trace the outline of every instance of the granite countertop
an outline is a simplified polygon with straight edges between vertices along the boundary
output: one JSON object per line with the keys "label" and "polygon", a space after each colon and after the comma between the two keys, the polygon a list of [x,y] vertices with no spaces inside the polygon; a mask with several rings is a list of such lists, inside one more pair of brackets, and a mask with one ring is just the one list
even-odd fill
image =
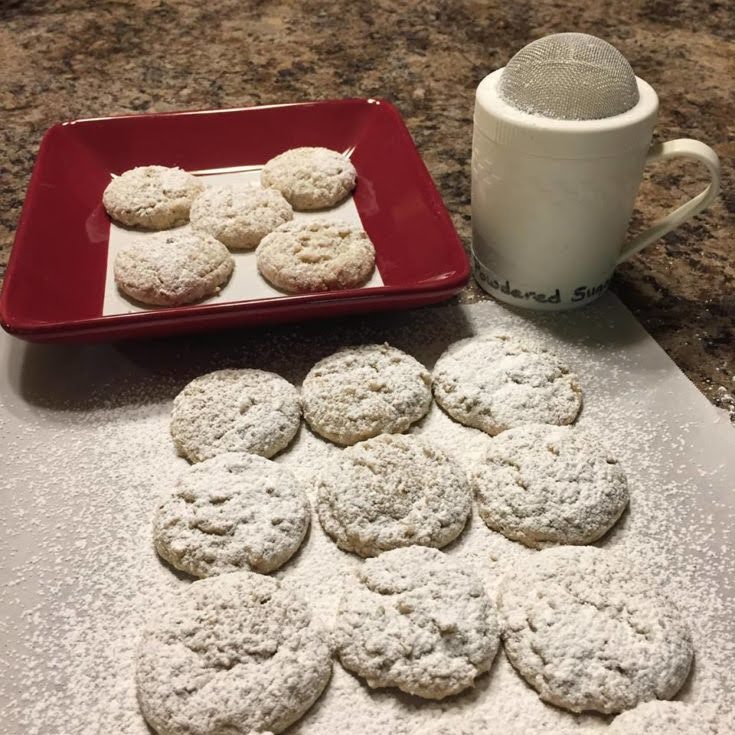
{"label": "granite countertop", "polygon": [[[709,400],[735,414],[735,252],[731,241],[735,219],[735,86],[735,16],[728,0],[612,0],[606,4],[561,0],[521,1],[473,0],[406,2],[399,0],[308,1],[249,0],[169,0],[5,0],[0,8],[0,102],[4,173],[0,196],[0,274],[7,259],[38,145],[45,129],[57,121],[138,112],[217,108],[353,96],[388,98],[399,107],[466,245],[470,238],[469,166],[474,90],[478,82],[528,42],[549,33],[574,30],[597,35],[611,42],[629,59],[636,73],[654,86],[661,99],[657,138],[695,137],[715,147],[723,161],[723,194],[714,206],[619,268],[612,288]],[[702,188],[707,178],[697,166],[675,162],[652,167],[644,183],[632,227],[636,229]],[[472,282],[458,298],[465,303],[487,298]]]}

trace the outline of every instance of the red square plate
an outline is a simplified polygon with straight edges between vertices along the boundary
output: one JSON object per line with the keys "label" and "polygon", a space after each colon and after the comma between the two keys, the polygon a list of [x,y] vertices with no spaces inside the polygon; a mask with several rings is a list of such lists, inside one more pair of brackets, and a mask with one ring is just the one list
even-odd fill
{"label": "red square plate", "polygon": [[[44,135],[21,216],[0,300],[1,325],[10,333],[32,341],[76,341],[164,335],[236,326],[247,326],[422,305],[445,300],[461,289],[470,275],[467,258],[441,199],[396,108],[386,102],[366,98],[228,110],[144,115],[76,121],[54,126]],[[246,298],[109,315],[103,315],[110,223],[100,201],[111,175],[139,165],[158,164],[196,171],[260,165],[286,149],[300,146],[323,146],[342,151],[349,150],[359,178],[353,197],[359,216],[376,249],[376,260],[383,286],[291,296]]]}

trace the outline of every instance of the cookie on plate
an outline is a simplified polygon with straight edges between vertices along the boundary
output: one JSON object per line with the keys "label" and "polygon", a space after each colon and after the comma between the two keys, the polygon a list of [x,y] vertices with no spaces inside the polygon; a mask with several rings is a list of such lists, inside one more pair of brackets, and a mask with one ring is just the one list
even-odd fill
{"label": "cookie on plate", "polygon": [[356,185],[356,170],[349,160],[338,152],[322,147],[301,147],[288,150],[268,161],[261,171],[261,182],[264,187],[272,187],[280,191],[295,209],[304,211],[328,208],[338,204],[348,196]]}
{"label": "cookie on plate", "polygon": [[123,225],[153,230],[163,230],[185,224],[189,219],[189,214],[192,203],[204,188],[201,180],[177,167],[170,168],[156,165],[133,168],[112,179],[103,193],[103,204],[110,217]]}
{"label": "cookie on plate", "polygon": [[499,630],[496,610],[478,578],[471,572],[436,549],[413,546],[383,553],[377,558],[368,560],[357,569],[355,582],[346,588],[338,607],[334,637],[339,658],[345,667],[363,677],[371,687],[397,687],[407,693],[431,699],[441,699],[473,686],[476,677],[490,669],[499,645]]}
{"label": "cookie on plate", "polygon": [[559,359],[543,347],[498,333],[461,340],[448,348],[436,363],[433,373],[434,396],[441,407],[456,421],[494,435],[507,429],[529,423],[570,424],[575,420],[581,407],[582,395],[577,378]]}
{"label": "cookie on plate", "polygon": [[375,254],[374,247],[364,230],[351,224],[323,219],[288,222],[264,237],[256,249],[257,267],[262,276],[276,288],[289,293],[306,293],[360,287],[369,279],[375,267]]}
{"label": "cookie on plate", "polygon": [[310,370],[303,383],[302,396],[304,416],[310,427],[320,435],[339,444],[348,445],[384,433],[402,433],[428,412],[431,402],[430,374],[419,362],[409,355],[387,344],[371,344],[345,348],[321,360]]}
{"label": "cookie on plate", "polygon": [[284,467],[260,456],[242,453],[225,453],[189,467],[179,479],[174,489],[160,504],[155,515],[153,529],[154,544],[159,554],[177,569],[199,577],[205,577],[242,570],[266,573],[278,568],[291,558],[301,545],[310,522],[310,505],[303,490],[292,473]]}
{"label": "cookie on plate", "polygon": [[272,731],[279,734],[304,714],[320,696],[331,675],[331,651],[324,634],[314,623],[308,606],[278,581],[270,577],[248,572],[236,572],[193,582],[178,593],[174,602],[145,626],[137,654],[136,681],[138,699],[142,713],[149,724],[162,735],[248,735],[252,732]]}
{"label": "cookie on plate", "polygon": [[117,253],[114,264],[114,279],[120,291],[135,300],[148,305],[173,306],[189,304],[216,295],[228,281],[234,269],[234,261],[226,247],[211,237],[184,230],[155,234],[128,244]]}
{"label": "cookie on plate", "polygon": [[317,479],[318,498],[317,506],[320,523],[341,549],[369,557],[390,549],[414,545],[442,547],[454,540],[462,531],[470,514],[472,502],[471,492],[463,470],[458,464],[442,451],[423,439],[410,435],[383,434],[342,450],[338,457],[324,467]]}
{"label": "cookie on plate", "polygon": [[614,525],[627,505],[629,496],[626,478],[617,460],[593,438],[577,427],[530,424],[505,431],[491,441],[484,457],[469,474],[481,517],[489,527],[512,539],[533,547],[546,542],[565,544],[586,544],[600,538]]}
{"label": "cookie on plate", "polygon": [[593,710],[603,713],[617,713],[652,699],[671,699],[686,681],[693,658],[691,633],[681,614],[648,576],[616,552],[581,546],[565,546],[539,551],[511,570],[502,580],[498,596],[502,638],[507,656],[515,668],[544,701],[575,712]]}
{"label": "cookie on plate", "polygon": [[194,201],[191,208],[190,219],[193,228],[211,235],[229,248],[235,250],[252,250],[259,244],[263,237],[293,218],[293,211],[291,206],[276,189],[263,189],[258,186],[238,186],[221,185],[208,187]]}
{"label": "cookie on plate", "polygon": [[301,418],[300,398],[297,389],[278,374],[254,369],[226,369],[209,373],[192,380],[175,398],[172,411],[171,433],[179,453],[193,462],[199,462],[227,452],[246,452],[269,458],[286,447],[298,431]]}

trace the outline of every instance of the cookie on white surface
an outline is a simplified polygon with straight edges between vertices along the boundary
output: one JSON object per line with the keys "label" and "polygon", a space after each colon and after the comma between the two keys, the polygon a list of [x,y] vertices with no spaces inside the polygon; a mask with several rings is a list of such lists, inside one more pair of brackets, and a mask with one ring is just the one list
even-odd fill
{"label": "cookie on white surface", "polygon": [[606,731],[611,735],[725,735],[734,731],[730,728],[725,730],[725,722],[719,723],[714,715],[702,711],[699,707],[677,702],[654,700],[642,704],[617,716]]}
{"label": "cookie on white surface", "polygon": [[273,578],[249,572],[236,572],[193,582],[177,595],[175,602],[145,626],[137,655],[136,684],[141,711],[148,723],[162,735],[245,735],[266,730],[279,734],[304,714],[321,694],[331,675],[331,652],[324,635],[314,623],[307,605]]}
{"label": "cookie on white surface", "polygon": [[347,586],[339,604],[334,634],[336,648],[343,666],[363,677],[371,687],[397,687],[407,693],[431,699],[441,699],[473,686],[476,677],[490,669],[499,645],[499,632],[496,610],[478,578],[463,566],[454,562],[439,550],[418,546],[384,552],[377,558],[368,560],[357,569],[355,582]]}
{"label": "cookie on white surface", "polygon": [[433,371],[434,396],[441,407],[456,421],[494,435],[507,429],[529,423],[570,424],[575,420],[581,407],[582,393],[576,376],[555,356],[543,347],[501,334],[491,334],[462,340],[450,346],[438,360]]}
{"label": "cookie on white surface", "polygon": [[375,267],[375,251],[372,243],[363,229],[347,223],[323,219],[288,222],[264,237],[256,249],[257,267],[262,276],[278,289],[290,293],[304,293],[360,287],[368,281]]}
{"label": "cookie on white surface", "polygon": [[604,713],[617,713],[652,699],[671,699],[686,681],[693,657],[693,647],[689,628],[678,610],[646,575],[620,555],[593,547],[565,546],[537,552],[507,574],[501,583],[498,596],[503,642],[507,656],[516,669],[537,692],[542,700],[574,712],[593,710]]}
{"label": "cookie on white surface", "polygon": [[205,232],[233,250],[252,250],[259,244],[263,237],[293,218],[293,208],[276,189],[263,189],[258,186],[242,186],[217,185],[206,188],[192,203],[190,216],[192,227],[196,230]]}
{"label": "cookie on white surface", "polygon": [[157,233],[124,246],[116,255],[114,263],[114,277],[119,290],[133,299],[147,305],[175,306],[193,303],[217,294],[228,281],[234,269],[234,261],[226,247],[211,237],[186,230],[178,230],[167,233]]}
{"label": "cookie on white surface", "polygon": [[190,209],[193,201],[204,188],[201,180],[177,167],[170,168],[156,165],[133,168],[112,179],[103,193],[103,204],[110,217],[123,225],[153,230],[160,230],[172,228],[188,222]]}
{"label": "cookie on white surface", "polygon": [[310,522],[310,505],[303,490],[292,473],[286,468],[260,456],[242,453],[225,453],[189,467],[179,479],[173,491],[160,503],[154,519],[153,536],[157,552],[175,568],[198,577],[205,577],[242,570],[266,573],[277,569],[289,560],[301,545]]}
{"label": "cookie on white surface", "polygon": [[316,210],[331,207],[343,201],[356,186],[356,172],[352,163],[340,153],[326,148],[318,147],[301,147],[288,150],[268,161],[261,171],[261,182],[264,187],[272,187],[280,191],[296,210]]}
{"label": "cookie on white surface", "polygon": [[338,457],[324,467],[317,478],[318,499],[317,506],[320,523],[341,549],[366,557],[375,556],[386,550],[413,545],[441,547],[451,542],[462,532],[471,510],[472,501],[470,488],[463,471],[453,459],[429,442],[412,435],[383,434],[342,450]]}
{"label": "cookie on white surface", "polygon": [[321,360],[310,370],[303,383],[302,394],[304,417],[312,429],[323,437],[346,446],[383,433],[402,433],[425,415],[431,406],[431,380],[429,372],[413,357],[387,344],[372,344],[345,348]]}
{"label": "cookie on white surface", "polygon": [[193,462],[199,462],[226,452],[247,452],[269,458],[286,447],[299,429],[301,417],[300,399],[297,389],[278,374],[254,369],[225,369],[206,374],[191,381],[175,398],[172,411],[171,433],[179,453]]}
{"label": "cookie on white surface", "polygon": [[601,444],[577,427],[531,424],[505,431],[491,441],[482,461],[473,467],[469,475],[481,517],[490,528],[532,547],[544,542],[567,544],[586,544],[598,539],[610,529],[622,514],[628,502],[629,496],[626,478],[618,462]]}

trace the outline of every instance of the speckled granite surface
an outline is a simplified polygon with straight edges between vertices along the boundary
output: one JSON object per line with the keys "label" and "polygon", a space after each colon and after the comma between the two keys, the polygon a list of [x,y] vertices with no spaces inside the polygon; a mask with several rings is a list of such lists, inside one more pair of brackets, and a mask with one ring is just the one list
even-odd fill
{"label": "speckled granite surface", "polygon": [[[735,413],[735,165],[735,13],[729,0],[612,0],[606,3],[513,0],[404,2],[393,0],[318,1],[178,0],[5,0],[0,5],[0,98],[3,177],[0,189],[0,269],[6,260],[40,138],[47,127],[61,120],[136,112],[228,107],[351,96],[385,97],[399,106],[465,242],[469,243],[469,162],[474,88],[484,75],[503,64],[524,44],[548,33],[573,30],[595,34],[613,43],[627,56],[637,74],[655,86],[662,102],[657,138],[696,137],[715,147],[724,163],[723,195],[713,208],[619,268],[612,287],[683,370],[714,403]],[[696,167],[676,163],[653,168],[643,185],[633,226],[637,227],[704,186],[704,173]],[[459,298],[470,303],[485,296],[471,284]]]}

